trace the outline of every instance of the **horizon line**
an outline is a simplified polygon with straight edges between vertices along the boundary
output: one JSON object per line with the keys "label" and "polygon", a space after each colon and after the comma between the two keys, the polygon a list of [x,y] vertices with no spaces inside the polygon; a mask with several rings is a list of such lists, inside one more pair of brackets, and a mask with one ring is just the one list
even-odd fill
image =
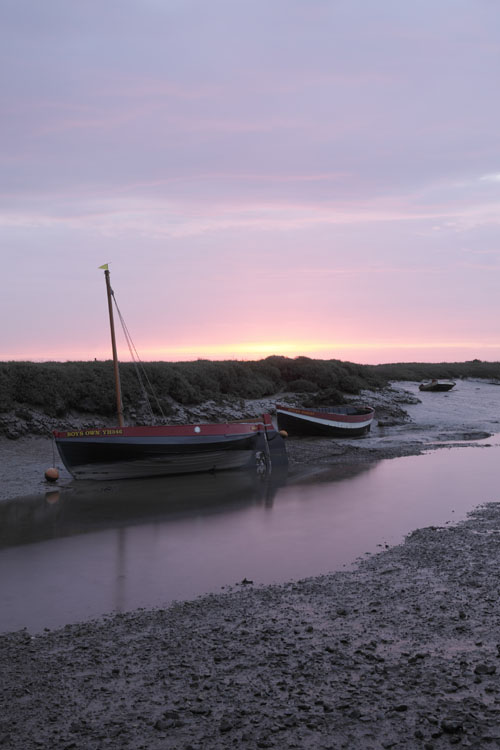
{"label": "horizon line", "polygon": [[[294,360],[301,359],[324,362],[335,361],[369,367],[378,367],[390,365],[408,365],[412,364],[423,365],[446,364],[469,364],[473,363],[488,364],[500,364],[500,360],[487,360],[476,357],[469,359],[459,360],[455,359],[451,360],[442,359],[438,360],[396,360],[377,363],[366,363],[358,361],[342,359],[335,357],[312,357],[305,355],[290,356],[279,354],[273,354],[255,359],[236,358],[212,359],[205,357],[199,357],[188,359],[173,360],[169,359],[140,359],[139,363],[181,364],[199,362],[221,363],[228,362],[261,362],[273,358],[277,358]],[[20,358],[0,359],[0,364],[22,363],[39,364],[58,363],[62,364],[77,363],[105,363],[113,361],[111,357],[101,358],[76,359],[72,358],[38,358],[30,359]],[[134,360],[130,359],[122,360],[118,364],[134,364]]]}

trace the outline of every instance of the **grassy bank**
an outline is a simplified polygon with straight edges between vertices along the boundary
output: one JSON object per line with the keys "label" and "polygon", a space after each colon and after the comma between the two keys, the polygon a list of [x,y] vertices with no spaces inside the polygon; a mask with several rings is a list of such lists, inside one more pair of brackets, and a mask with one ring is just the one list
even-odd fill
{"label": "grassy bank", "polygon": [[[455,378],[474,377],[490,379],[500,377],[500,364],[477,361],[443,364],[408,363],[371,366],[333,360],[315,360],[305,357],[291,358],[272,356],[259,361],[238,361],[152,362],[144,364],[143,382],[151,385],[166,415],[174,404],[195,405],[210,399],[233,398],[258,399],[284,391],[305,393],[316,401],[338,403],[342,401],[344,394],[355,395],[363,389],[376,389],[384,387],[391,380],[419,381],[428,378]],[[106,415],[114,414],[115,405],[113,369],[110,361],[87,362],[8,362],[0,363],[0,414],[10,411],[18,405],[34,408],[51,416],[62,416],[72,411]],[[141,402],[142,395],[134,364],[129,363],[120,364],[121,381],[125,408],[132,408]]]}

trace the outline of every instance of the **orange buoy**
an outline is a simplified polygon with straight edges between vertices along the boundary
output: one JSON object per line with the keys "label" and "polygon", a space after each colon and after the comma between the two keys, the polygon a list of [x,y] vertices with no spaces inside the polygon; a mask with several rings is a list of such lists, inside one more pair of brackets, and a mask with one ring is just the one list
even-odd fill
{"label": "orange buoy", "polygon": [[51,467],[52,468],[48,468],[45,472],[45,479],[50,482],[56,482],[59,477],[59,472],[57,468]]}
{"label": "orange buoy", "polygon": [[288,432],[285,430],[280,430],[279,433],[283,438],[287,438],[288,436]]}

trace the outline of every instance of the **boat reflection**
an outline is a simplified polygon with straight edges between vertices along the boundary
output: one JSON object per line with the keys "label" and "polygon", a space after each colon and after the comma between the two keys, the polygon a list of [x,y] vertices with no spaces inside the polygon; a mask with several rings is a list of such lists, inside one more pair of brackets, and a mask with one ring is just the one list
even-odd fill
{"label": "boat reflection", "polygon": [[328,465],[314,465],[292,471],[289,472],[287,484],[292,485],[331,483],[347,480],[361,475],[373,470],[380,462],[378,461],[369,461],[362,463],[355,463],[343,462],[338,464]]}
{"label": "boat reflection", "polygon": [[268,474],[260,475],[254,471],[240,471],[109,482],[85,481],[72,482],[62,488],[50,490],[44,495],[30,496],[0,503],[0,548],[13,546],[101,530],[164,520],[177,516],[194,516],[222,511],[236,511],[253,505],[271,508],[277,489],[286,483],[287,469],[283,466]]}
{"label": "boat reflection", "polygon": [[254,471],[240,471],[106,482],[78,480],[58,488],[52,488],[43,495],[32,495],[0,503],[0,548],[8,547],[113,528],[144,524],[153,521],[165,521],[178,517],[191,517],[221,512],[235,512],[252,506],[271,508],[278,490],[285,485],[304,485],[342,481],[372,470],[377,463],[355,464],[346,463],[333,466],[311,466],[290,471],[285,467],[278,467],[268,474],[260,475]]}
{"label": "boat reflection", "polygon": [[5,604],[0,615],[0,632],[26,627],[33,631],[142,607],[161,606],[236,585],[247,578],[262,583],[329,570],[333,554],[345,557],[344,544],[353,555],[351,535],[345,532],[345,517],[363,503],[364,492],[346,493],[350,478],[363,480],[372,465],[358,466],[316,467],[290,471],[273,469],[271,474],[258,475],[254,472],[235,472],[107,482],[79,481],[56,487],[48,486],[46,494],[0,503],[0,582],[0,598]]}

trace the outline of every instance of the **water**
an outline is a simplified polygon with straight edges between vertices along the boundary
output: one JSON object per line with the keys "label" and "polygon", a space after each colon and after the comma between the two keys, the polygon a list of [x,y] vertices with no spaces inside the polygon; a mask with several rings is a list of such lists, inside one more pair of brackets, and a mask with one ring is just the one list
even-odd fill
{"label": "water", "polygon": [[442,525],[463,519],[472,508],[487,501],[500,499],[497,471],[500,458],[500,445],[498,435],[475,446],[436,450],[426,455],[388,460],[361,466],[337,466],[323,473],[305,472],[287,477],[276,475],[269,482],[244,473],[103,484],[76,483],[58,492],[0,503],[0,632],[26,627],[33,632],[95,617],[109,612],[164,605],[176,599],[185,599],[235,585],[247,578],[257,584],[287,581],[352,567],[359,557],[400,542],[409,531],[426,525]]}

